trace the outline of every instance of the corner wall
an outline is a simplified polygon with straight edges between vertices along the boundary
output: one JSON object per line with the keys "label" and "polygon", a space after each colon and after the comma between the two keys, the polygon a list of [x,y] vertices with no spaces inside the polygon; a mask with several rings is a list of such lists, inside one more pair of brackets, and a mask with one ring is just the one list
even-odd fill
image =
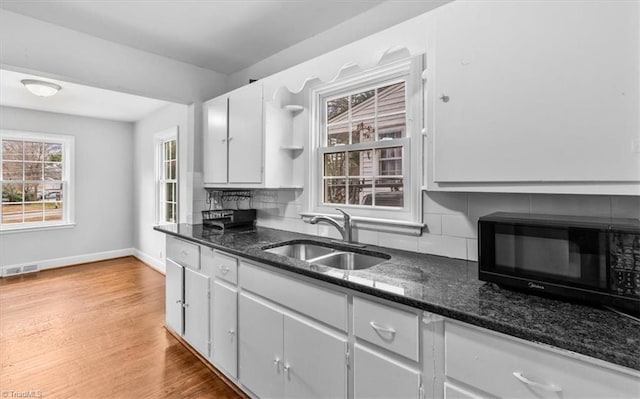
{"label": "corner wall", "polygon": [[59,229],[0,233],[0,267],[38,263],[44,268],[86,262],[132,254],[133,234],[133,210],[131,204],[131,193],[133,188],[132,163],[132,143],[133,125],[129,123],[97,119],[8,107],[0,107],[0,128],[45,133],[65,134],[75,136],[75,226]]}
{"label": "corner wall", "polygon": [[132,221],[133,235],[133,244],[136,256],[163,273],[165,269],[165,234],[154,231],[152,227],[156,224],[155,205],[155,149],[154,134],[178,126],[179,218],[181,223],[187,222],[193,205],[192,196],[193,169],[189,169],[188,165],[193,145],[189,143],[190,137],[190,107],[179,104],[173,104],[162,108],[149,116],[135,123],[132,143],[133,161],[132,169],[133,185],[133,195],[131,207],[134,217]]}

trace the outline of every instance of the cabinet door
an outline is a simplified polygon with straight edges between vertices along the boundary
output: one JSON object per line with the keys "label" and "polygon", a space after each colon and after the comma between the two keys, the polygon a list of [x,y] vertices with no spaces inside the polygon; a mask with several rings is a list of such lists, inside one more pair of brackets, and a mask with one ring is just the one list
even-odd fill
{"label": "cabinet door", "polygon": [[242,293],[239,300],[239,381],[259,398],[283,398],[282,362],[283,356],[283,317],[281,313],[264,303]]}
{"label": "cabinet door", "polygon": [[214,284],[213,321],[213,361],[216,366],[222,368],[230,375],[237,379],[237,290],[234,288],[216,280]]}
{"label": "cabinet door", "polygon": [[183,304],[183,267],[167,258],[165,267],[166,269],[165,279],[166,289],[165,303],[166,321],[166,325],[175,332],[181,335],[184,333]]}
{"label": "cabinet door", "polygon": [[638,2],[574,1],[555,2],[539,1],[514,1],[475,2],[452,2],[436,10],[435,31],[433,90],[429,93],[434,105],[434,180],[439,183],[542,182],[619,181],[637,182],[640,178],[639,155],[632,150],[633,141],[638,139],[639,80],[638,76],[638,18],[628,17],[638,14]]}
{"label": "cabinet door", "polygon": [[209,357],[209,277],[190,269],[186,268],[184,274],[185,311],[184,314],[184,337],[186,341],[205,357]]}
{"label": "cabinet door", "polygon": [[263,153],[263,117],[262,86],[258,84],[252,84],[232,93],[229,99],[229,150],[228,155],[229,183],[251,183],[258,184],[262,182]]}
{"label": "cabinet door", "polygon": [[392,359],[365,348],[356,343],[355,345],[354,364],[354,399],[371,399],[378,398],[382,399],[401,398],[405,399],[412,398],[418,398],[420,390],[420,373]]}
{"label": "cabinet door", "polygon": [[285,359],[283,368],[285,381],[285,398],[346,398],[347,392],[346,380],[347,376],[346,361],[347,342],[345,338],[328,331],[302,320],[284,315],[284,349]]}
{"label": "cabinet door", "polygon": [[205,122],[203,146],[204,174],[204,183],[227,183],[227,162],[228,116],[227,112],[228,108],[228,102],[227,97],[211,100],[205,107]]}
{"label": "cabinet door", "polygon": [[481,396],[472,393],[465,389],[459,387],[449,382],[444,382],[444,399],[481,399]]}

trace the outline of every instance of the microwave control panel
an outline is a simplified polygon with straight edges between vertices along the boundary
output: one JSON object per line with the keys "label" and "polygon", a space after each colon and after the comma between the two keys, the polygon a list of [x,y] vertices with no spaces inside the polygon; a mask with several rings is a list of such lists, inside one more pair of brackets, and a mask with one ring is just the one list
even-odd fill
{"label": "microwave control panel", "polygon": [[611,282],[610,286],[612,291],[619,295],[635,297],[640,297],[640,234],[622,233],[614,233],[611,234],[610,249],[610,262]]}

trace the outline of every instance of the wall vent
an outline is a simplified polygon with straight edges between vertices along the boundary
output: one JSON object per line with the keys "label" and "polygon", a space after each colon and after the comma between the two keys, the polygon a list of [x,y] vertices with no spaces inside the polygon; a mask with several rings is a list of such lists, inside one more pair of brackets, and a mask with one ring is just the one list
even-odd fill
{"label": "wall vent", "polygon": [[7,277],[12,276],[29,273],[38,272],[40,267],[36,264],[31,264],[33,265],[29,265],[14,267],[9,267],[4,269],[2,275],[2,277]]}

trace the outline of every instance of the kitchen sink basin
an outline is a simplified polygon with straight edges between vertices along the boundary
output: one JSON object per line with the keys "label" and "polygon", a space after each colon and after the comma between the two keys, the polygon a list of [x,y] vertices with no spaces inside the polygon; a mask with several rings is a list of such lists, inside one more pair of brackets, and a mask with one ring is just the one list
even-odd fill
{"label": "kitchen sink basin", "polygon": [[269,248],[264,248],[264,251],[305,261],[315,264],[345,270],[358,270],[368,268],[387,260],[391,257],[382,253],[367,251],[367,253],[358,252],[350,249],[344,245],[333,245],[326,243],[315,243],[311,241],[304,242],[285,243]]}
{"label": "kitchen sink basin", "polygon": [[336,250],[332,248],[306,243],[296,243],[294,244],[287,244],[267,249],[266,250],[267,252],[290,257],[302,260],[308,260],[332,253],[334,253]]}

